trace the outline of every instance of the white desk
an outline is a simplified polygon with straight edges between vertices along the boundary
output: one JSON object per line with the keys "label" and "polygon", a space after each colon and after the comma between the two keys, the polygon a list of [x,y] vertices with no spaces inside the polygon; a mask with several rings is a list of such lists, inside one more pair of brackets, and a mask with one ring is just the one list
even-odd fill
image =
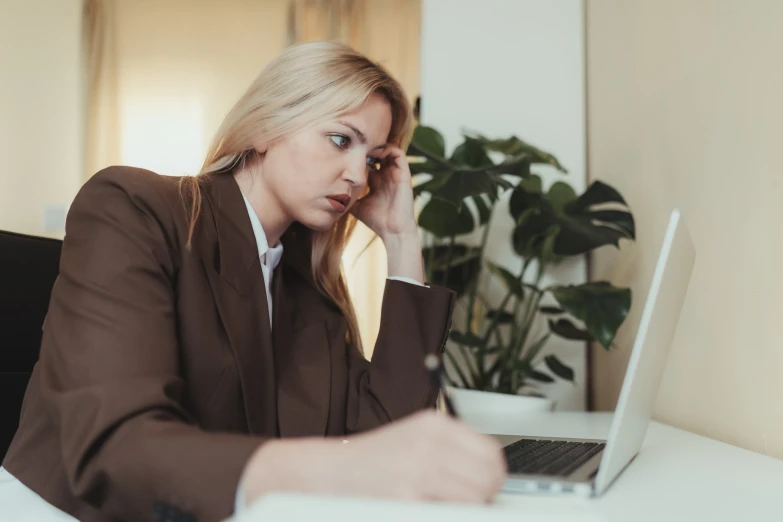
{"label": "white desk", "polygon": [[[263,498],[230,522],[355,520],[365,522],[428,521],[469,522],[516,521],[582,521],[631,522],[783,520],[783,461],[761,455],[653,422],[640,453],[609,490],[599,499],[585,499],[502,495],[494,505],[470,507],[450,504],[396,502],[346,498],[334,498],[289,494],[274,494]],[[540,414],[517,423],[499,421],[493,426],[483,426],[484,432],[540,436],[577,436],[587,438],[605,438],[612,414],[568,413]]]}

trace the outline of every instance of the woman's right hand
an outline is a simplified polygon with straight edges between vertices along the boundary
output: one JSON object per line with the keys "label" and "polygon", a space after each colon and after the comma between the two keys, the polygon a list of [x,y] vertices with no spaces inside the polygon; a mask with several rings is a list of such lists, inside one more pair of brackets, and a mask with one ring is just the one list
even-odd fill
{"label": "woman's right hand", "polygon": [[246,498],[250,502],[269,491],[297,491],[309,493],[477,503],[491,501],[499,491],[506,477],[506,467],[500,444],[490,436],[478,434],[465,424],[429,409],[368,432],[352,436],[347,444],[341,439],[281,439],[267,442],[256,451],[248,463],[243,476]]}

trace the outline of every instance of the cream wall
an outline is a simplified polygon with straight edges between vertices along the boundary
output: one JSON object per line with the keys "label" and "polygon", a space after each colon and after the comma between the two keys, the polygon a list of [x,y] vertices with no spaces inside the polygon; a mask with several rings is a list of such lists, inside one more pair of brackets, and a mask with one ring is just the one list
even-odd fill
{"label": "cream wall", "polygon": [[47,208],[62,216],[81,185],[82,148],[83,144],[81,98],[81,0],[0,0],[0,156],[2,163],[0,170],[0,229],[38,235],[61,236],[61,226],[44,227],[44,215]]}
{"label": "cream wall", "polygon": [[619,339],[623,351],[608,355],[595,351],[594,391],[598,409],[613,409],[633,339],[670,206],[680,206],[690,227],[697,253],[696,265],[656,407],[655,417],[665,422],[756,451],[783,458],[783,360],[779,330],[783,284],[782,204],[783,72],[781,65],[783,2],[776,0],[721,1],[709,0],[629,2],[625,0],[590,0],[586,5],[588,132],[588,171],[590,178],[606,180],[626,195],[638,220],[638,244],[619,255],[607,249],[594,256],[593,277],[608,277],[633,287],[636,306]]}

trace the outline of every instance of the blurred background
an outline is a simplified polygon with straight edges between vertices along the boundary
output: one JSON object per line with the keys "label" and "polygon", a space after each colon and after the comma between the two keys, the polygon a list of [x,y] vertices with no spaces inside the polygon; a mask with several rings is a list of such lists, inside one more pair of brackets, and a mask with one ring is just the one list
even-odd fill
{"label": "blurred background", "polygon": [[[562,177],[579,193],[597,179],[613,185],[624,197],[635,217],[636,241],[623,242],[619,250],[608,245],[562,263],[548,276],[562,285],[606,280],[633,291],[633,304],[611,351],[566,339],[554,340],[545,348],[573,369],[573,379],[542,384],[540,389],[562,409],[613,410],[671,207],[681,207],[695,244],[698,257],[655,411],[658,420],[783,459],[783,351],[776,327],[781,314],[783,190],[779,143],[783,135],[783,72],[781,65],[783,3],[778,0],[283,0],[0,0],[0,230],[63,238],[67,208],[82,184],[96,171],[113,164],[134,165],[168,175],[197,174],[208,144],[225,114],[261,69],[287,45],[305,40],[341,40],[385,65],[419,104],[421,124],[438,128],[451,151],[466,130],[501,139],[513,135],[553,153],[568,172],[565,176],[546,164],[537,170],[546,187]],[[365,343],[373,346],[387,261],[379,240],[360,256],[371,235],[361,227],[346,254],[345,264]],[[516,274],[521,265],[508,238],[514,223],[494,219],[486,244],[494,260]]]}

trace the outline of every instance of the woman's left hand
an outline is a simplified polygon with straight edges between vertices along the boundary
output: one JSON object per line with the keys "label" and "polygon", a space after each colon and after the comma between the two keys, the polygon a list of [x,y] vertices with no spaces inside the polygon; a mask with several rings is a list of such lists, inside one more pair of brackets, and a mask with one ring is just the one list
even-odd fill
{"label": "woman's left hand", "polygon": [[409,235],[419,235],[414,215],[413,196],[410,169],[404,151],[398,147],[390,145],[381,151],[380,158],[382,158],[380,170],[371,170],[368,176],[369,193],[355,203],[351,210],[355,217],[361,221],[377,234],[384,242],[393,237],[403,237]]}

